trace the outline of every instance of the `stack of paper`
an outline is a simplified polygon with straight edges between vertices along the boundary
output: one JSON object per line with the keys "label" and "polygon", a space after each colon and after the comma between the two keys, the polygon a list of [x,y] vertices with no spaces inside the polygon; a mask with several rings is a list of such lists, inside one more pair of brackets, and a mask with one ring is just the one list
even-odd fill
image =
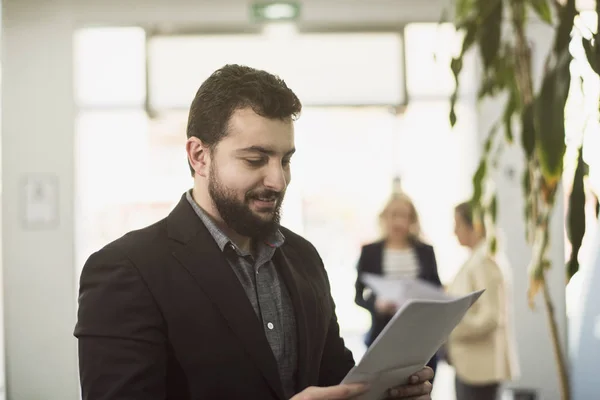
{"label": "stack of paper", "polygon": [[399,307],[409,300],[451,300],[456,298],[445,293],[441,288],[419,279],[391,279],[378,275],[365,273],[361,275],[361,280],[381,299],[394,302]]}
{"label": "stack of paper", "polygon": [[[353,368],[344,379],[342,383],[368,382],[371,386],[369,392],[359,397],[360,400],[380,400],[385,398],[387,390],[393,387],[407,383],[408,378],[426,365],[428,361],[447,339],[451,332],[461,320],[467,311],[485,290],[481,290],[460,298],[417,299],[410,299],[405,302],[367,351],[358,365]],[[409,285],[402,298],[406,296],[414,286]],[[419,288],[418,294],[425,295]]]}

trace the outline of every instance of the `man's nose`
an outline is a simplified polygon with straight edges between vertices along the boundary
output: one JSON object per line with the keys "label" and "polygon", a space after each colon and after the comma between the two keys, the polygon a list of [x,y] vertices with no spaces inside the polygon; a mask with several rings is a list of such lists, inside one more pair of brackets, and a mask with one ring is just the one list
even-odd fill
{"label": "man's nose", "polygon": [[281,192],[285,190],[287,186],[289,179],[284,168],[280,165],[275,164],[268,167],[267,173],[265,177],[264,183],[265,187],[269,189],[274,191]]}

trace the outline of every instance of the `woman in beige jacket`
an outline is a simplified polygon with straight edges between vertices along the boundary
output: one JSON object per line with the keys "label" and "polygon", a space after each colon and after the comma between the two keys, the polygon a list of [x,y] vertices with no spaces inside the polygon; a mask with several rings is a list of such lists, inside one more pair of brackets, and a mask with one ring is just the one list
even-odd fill
{"label": "woman in beige jacket", "polygon": [[455,233],[461,245],[471,248],[470,256],[447,289],[450,294],[461,296],[479,289],[486,289],[481,297],[471,308],[450,336],[447,345],[448,357],[456,372],[456,400],[496,400],[499,396],[499,389],[502,382],[509,380],[512,376],[511,344],[507,313],[506,285],[501,271],[496,262],[488,255],[483,224],[474,219],[472,210],[469,203],[463,203],[455,208]]}

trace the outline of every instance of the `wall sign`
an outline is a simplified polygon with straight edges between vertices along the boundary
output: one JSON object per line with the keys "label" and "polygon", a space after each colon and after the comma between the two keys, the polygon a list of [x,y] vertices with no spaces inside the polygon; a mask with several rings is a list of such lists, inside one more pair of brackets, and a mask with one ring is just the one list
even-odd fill
{"label": "wall sign", "polygon": [[58,177],[51,175],[32,175],[24,178],[21,183],[22,207],[22,219],[24,228],[32,230],[41,229],[53,229],[57,227],[59,223],[59,192]]}

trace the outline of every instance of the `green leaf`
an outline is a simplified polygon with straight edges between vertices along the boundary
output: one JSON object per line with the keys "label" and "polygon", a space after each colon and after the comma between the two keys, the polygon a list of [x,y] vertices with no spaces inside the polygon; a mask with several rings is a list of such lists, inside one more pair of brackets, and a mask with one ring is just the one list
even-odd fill
{"label": "green leaf", "polygon": [[509,44],[507,44],[502,51],[502,55],[498,57],[497,62],[495,66],[495,75],[496,79],[502,87],[511,87],[516,93],[518,88],[516,81],[516,69],[514,52],[514,48]]}
{"label": "green leaf", "polygon": [[559,15],[559,23],[555,39],[554,48],[554,52],[559,55],[563,49],[568,48],[570,41],[574,23],[574,19],[577,13],[576,6],[576,0],[567,0],[566,4],[560,8]]}
{"label": "green leaf", "polygon": [[463,60],[464,56],[473,45],[475,43],[477,36],[479,32],[479,27],[475,19],[469,19],[457,26],[457,31],[465,31],[461,47],[461,51],[459,55],[451,60],[451,69],[458,87],[458,78],[463,66]]}
{"label": "green leaf", "polygon": [[461,48],[461,52],[460,56],[461,60],[466,53],[472,46],[475,42],[479,32],[479,27],[475,19],[471,19],[473,20],[468,20],[463,23],[461,27],[462,30],[465,30],[465,34]]}
{"label": "green leaf", "polygon": [[531,192],[532,188],[531,183],[530,173],[528,168],[523,169],[522,183],[522,187],[524,192],[526,196],[529,196]]}
{"label": "green leaf", "polygon": [[569,198],[567,217],[567,234],[572,248],[569,260],[567,266],[567,276],[569,280],[579,269],[578,256],[586,228],[585,219],[585,205],[586,201],[584,187],[585,165],[582,154],[582,149],[580,148],[571,192]]}
{"label": "green leaf", "polygon": [[489,246],[489,250],[491,254],[491,255],[495,255],[497,252],[497,239],[495,235],[488,240],[490,241]]}
{"label": "green leaf", "polygon": [[570,86],[570,63],[572,58],[567,47],[560,52],[555,67],[547,71],[542,84],[542,88],[536,103],[535,117],[536,121],[535,137],[536,153],[539,158],[541,170],[549,193],[553,193],[561,177],[563,169],[563,160],[566,148],[565,141],[565,113],[564,109]]}
{"label": "green leaf", "polygon": [[596,49],[597,43],[592,44],[592,41],[584,38],[582,38],[582,44],[585,51],[586,57],[588,62],[590,66],[596,74],[600,75],[600,60],[596,54],[597,48]]}
{"label": "green leaf", "polygon": [[491,200],[489,207],[489,212],[491,216],[493,223],[495,224],[497,220],[497,196],[495,193]]}
{"label": "green leaf", "polygon": [[524,215],[525,219],[526,233],[526,237],[529,238],[531,237],[530,222],[532,218],[533,206],[532,195],[531,193],[532,189],[530,173],[529,168],[524,168],[522,178],[521,180],[522,188],[525,198]]}
{"label": "green leaf", "polygon": [[458,96],[460,86],[459,78],[463,65],[463,60],[464,56],[474,43],[478,33],[478,25],[474,19],[469,19],[461,23],[458,29],[466,31],[464,36],[460,55],[452,59],[451,64],[451,68],[455,82],[455,89],[451,96],[449,117],[451,128],[455,126],[457,119],[455,108]]}
{"label": "green leaf", "polygon": [[498,87],[498,84],[494,76],[485,76],[482,80],[482,82],[478,92],[478,97],[477,95],[478,100],[481,100],[487,96],[493,96]]}
{"label": "green leaf", "polygon": [[497,124],[495,124],[490,131],[486,140],[484,144],[484,158],[486,158],[489,153],[490,153],[495,135],[496,131],[498,128]]}
{"label": "green leaf", "polygon": [[462,69],[463,63],[462,58],[460,57],[458,58],[452,58],[450,67],[453,74],[456,80],[459,80],[457,79]]}
{"label": "green leaf", "polygon": [[487,162],[485,156],[481,160],[477,170],[473,177],[473,185],[474,189],[473,196],[471,201],[475,208],[480,206],[483,190],[483,185],[484,181],[487,171]]}
{"label": "green leaf", "polygon": [[527,159],[531,159],[533,155],[535,148],[535,126],[534,111],[534,107],[533,102],[529,104],[525,105],[521,115],[521,127],[522,131],[521,136],[521,143]]}
{"label": "green leaf", "polygon": [[475,0],[457,0],[456,3],[455,12],[456,20],[460,22],[468,18],[474,10],[474,6]]}
{"label": "green leaf", "polygon": [[517,94],[512,90],[509,99],[506,105],[503,117],[504,122],[505,126],[505,137],[508,143],[512,143],[513,141],[512,118],[514,114],[517,110]]}
{"label": "green leaf", "polygon": [[478,96],[479,100],[487,96],[493,96],[497,94],[508,86],[516,84],[514,81],[514,65],[512,61],[512,49],[509,45],[505,45],[496,58],[493,65],[490,70],[484,72],[481,85],[479,89]]}
{"label": "green leaf", "polygon": [[480,52],[483,62],[484,70],[489,70],[492,66],[499,53],[501,42],[501,36],[503,17],[503,0],[477,0],[476,6],[478,15],[481,19],[480,28],[480,33],[477,38]]}
{"label": "green leaf", "polygon": [[457,99],[457,95],[455,92],[451,97],[449,118],[451,127],[454,127],[457,121],[457,118],[455,108]]}
{"label": "green leaf", "polygon": [[552,16],[550,7],[547,0],[529,0],[529,3],[541,20],[549,24],[552,24]]}

